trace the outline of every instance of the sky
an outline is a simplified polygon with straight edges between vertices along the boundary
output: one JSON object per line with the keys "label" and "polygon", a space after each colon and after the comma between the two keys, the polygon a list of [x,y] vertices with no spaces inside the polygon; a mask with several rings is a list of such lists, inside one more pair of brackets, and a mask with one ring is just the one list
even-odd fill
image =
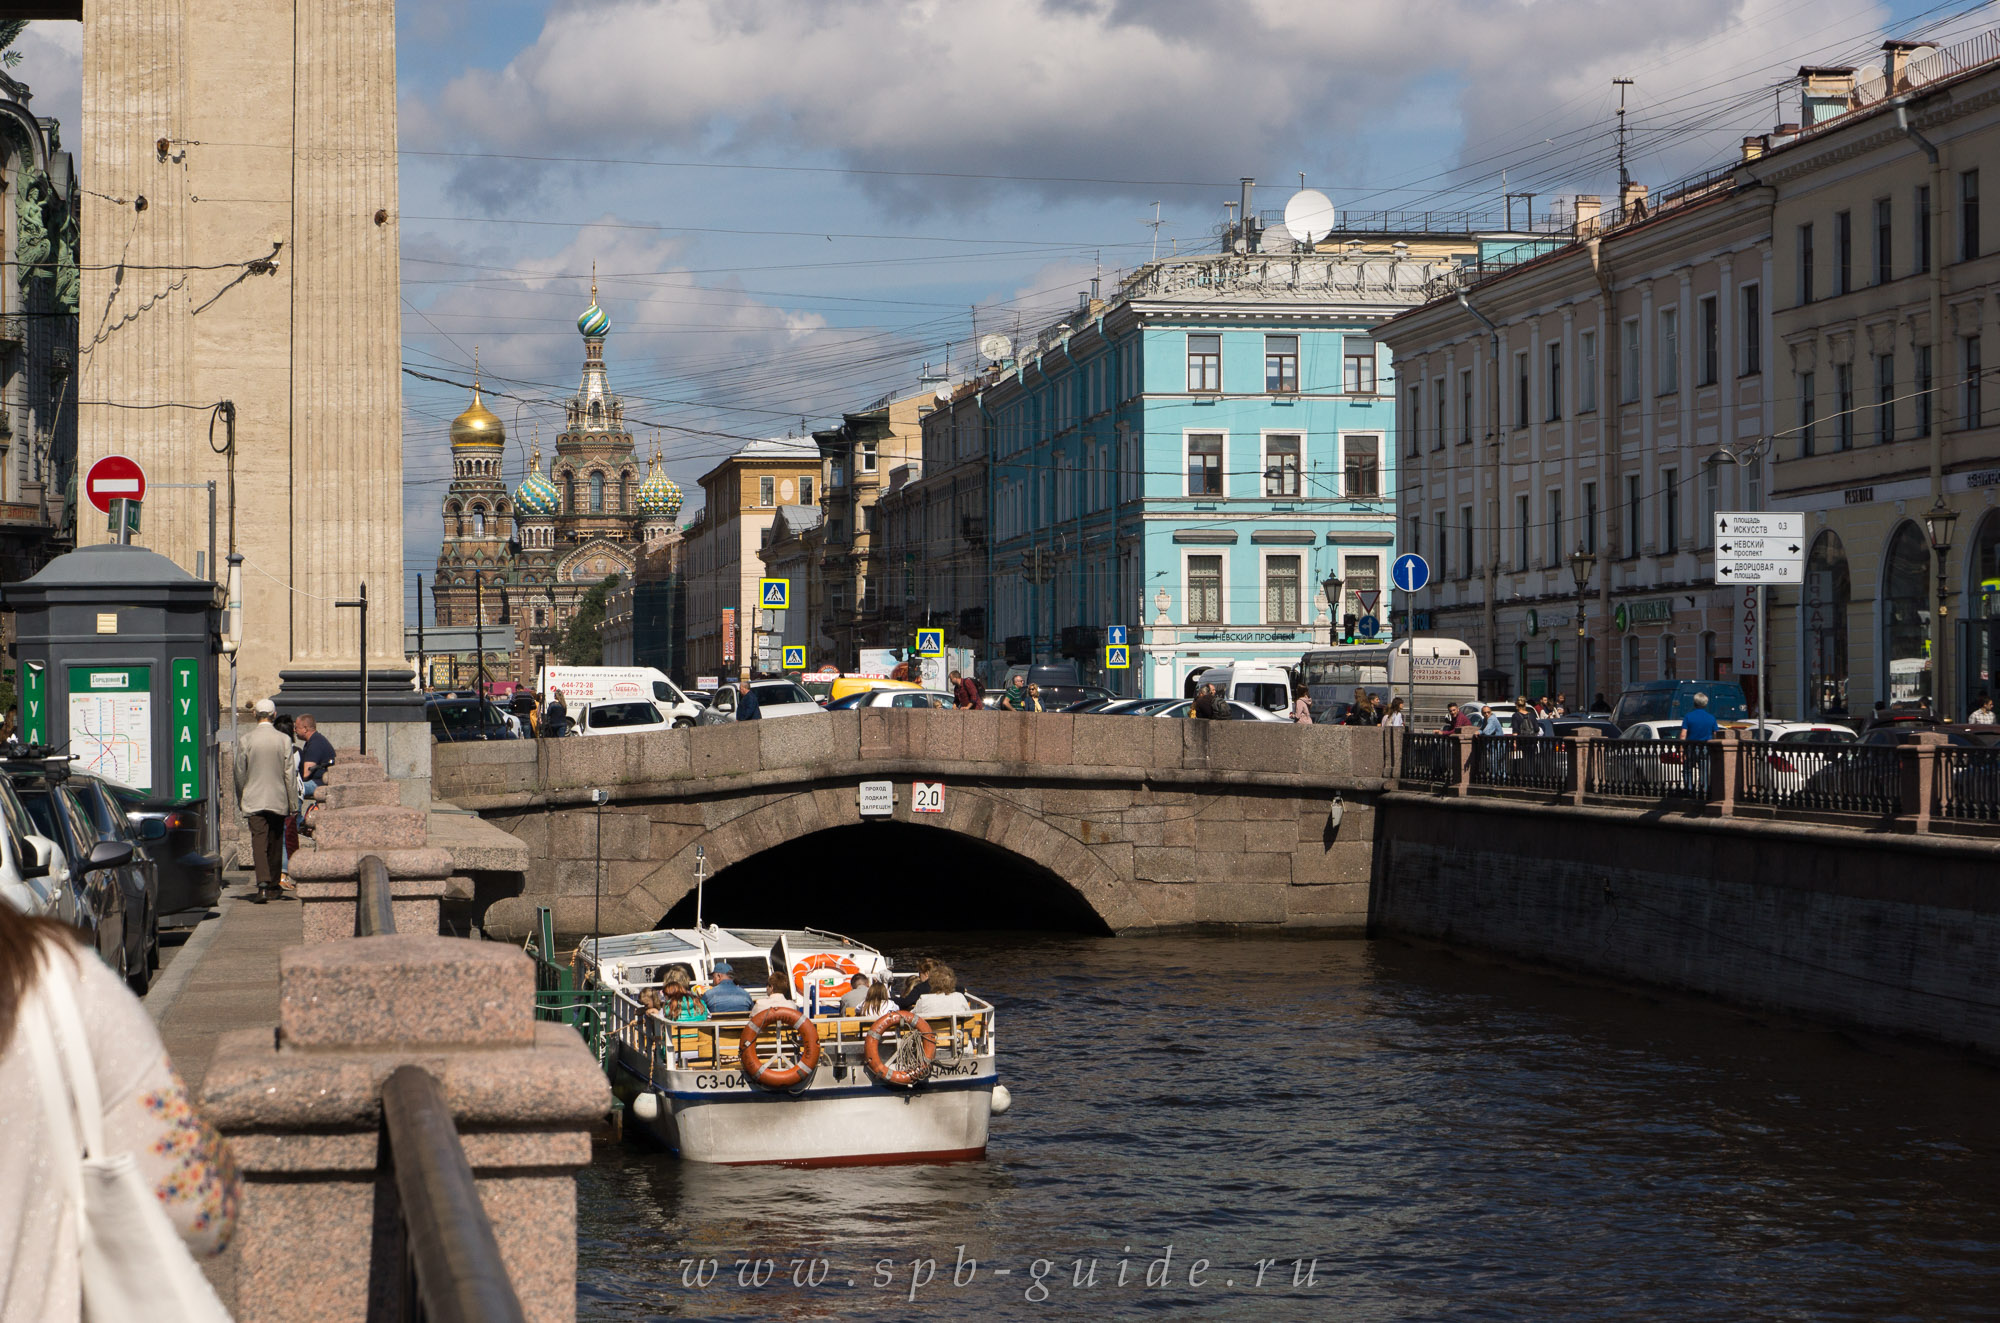
{"label": "sky", "polygon": [[[1256,209],[1278,209],[1304,179],[1347,213],[1381,209],[1461,211],[1498,221],[1506,193],[1532,193],[1535,215],[1576,193],[1615,194],[1617,78],[1626,78],[1629,170],[1656,188],[1728,160],[1742,137],[1798,116],[1793,72],[1802,64],[1878,65],[1885,35],[1949,41],[2000,23],[2000,3],[1843,0],[1116,0],[407,0],[398,10],[404,368],[405,408],[406,593],[436,564],[452,417],[463,409],[476,350],[492,407],[509,429],[510,484],[521,480],[537,428],[547,451],[578,378],[592,267],[612,326],[606,360],[643,449],[659,445],[694,514],[701,475],[749,439],[821,428],[885,396],[916,391],[922,369],[971,369],[979,335],[1045,326],[1102,272],[1106,287],[1153,254],[1210,250],[1241,176],[1257,178]],[[16,45],[37,112],[74,124],[79,116],[80,24],[34,23]]]}

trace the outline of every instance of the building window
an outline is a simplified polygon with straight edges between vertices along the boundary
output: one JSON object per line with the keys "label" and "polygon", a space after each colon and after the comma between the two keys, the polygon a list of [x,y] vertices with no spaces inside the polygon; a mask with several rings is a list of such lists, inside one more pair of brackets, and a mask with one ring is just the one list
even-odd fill
{"label": "building window", "polygon": [[1461,542],[1462,552],[1461,578],[1470,577],[1476,568],[1477,554],[1474,538],[1474,511],[1472,505],[1461,506]]}
{"label": "building window", "polygon": [[1530,525],[1531,519],[1530,496],[1523,494],[1516,497],[1515,523],[1516,543],[1514,560],[1517,570],[1527,570],[1530,566]]}
{"label": "building window", "polygon": [[1852,222],[1851,211],[1836,212],[1834,219],[1835,224],[1834,239],[1835,245],[1834,292],[1837,296],[1852,291]]}
{"label": "building window", "polygon": [[1186,607],[1188,624],[1222,624],[1222,557],[1218,555],[1189,556],[1187,562]]}
{"label": "building window", "polygon": [[1187,440],[1187,496],[1221,496],[1223,492],[1223,461],[1224,439],[1221,434],[1191,434]]}
{"label": "building window", "polygon": [[1597,407],[1597,333],[1593,330],[1586,330],[1579,333],[1578,409],[1580,413],[1594,412]]}
{"label": "building window", "polygon": [[1893,204],[1889,198],[1880,198],[1874,202],[1874,283],[1887,284],[1893,277],[1892,234],[1892,220]]}
{"label": "building window", "polygon": [[1917,237],[1917,272],[1926,274],[1931,270],[1932,250],[1931,192],[1928,185],[1920,185],[1915,189],[1914,216],[1914,231]]}
{"label": "building window", "polygon": [[1980,252],[1979,229],[1978,170],[1962,172],[1959,177],[1960,223],[1960,261],[1968,261],[1977,258]]}
{"label": "building window", "polygon": [[1421,385],[1413,384],[1407,388],[1407,415],[1402,424],[1407,439],[1405,452],[1413,457],[1419,453],[1422,433],[1422,412]]}
{"label": "building window", "polygon": [[1560,488],[1546,491],[1546,567],[1557,568],[1563,564],[1563,492]]}
{"label": "building window", "polygon": [[1298,389],[1298,355],[1299,343],[1297,335],[1266,335],[1265,354],[1266,391],[1270,393],[1295,393]]}
{"label": "building window", "polygon": [[1701,502],[1698,512],[1697,535],[1696,547],[1706,549],[1712,545],[1716,513],[1719,509],[1720,494],[1719,489],[1721,460],[1712,456],[1703,464]]}
{"label": "building window", "polygon": [[1662,555],[1678,551],[1678,536],[1680,529],[1680,492],[1677,469],[1663,469],[1660,476],[1662,495],[1662,525],[1659,538],[1659,550]]}
{"label": "building window", "polygon": [[1434,408],[1433,430],[1434,434],[1434,449],[1440,449],[1444,446],[1446,428],[1445,405],[1445,393],[1446,379],[1441,376],[1434,379],[1432,396]]}
{"label": "building window", "polygon": [[1802,372],[1797,375],[1799,453],[1802,458],[1815,453],[1815,431],[1816,411],[1815,374],[1811,372]]}
{"label": "building window", "polygon": [[1714,385],[1718,379],[1719,335],[1718,297],[1710,295],[1697,300],[1700,343],[1698,349],[1698,386]]}
{"label": "building window", "polygon": [[1406,521],[1406,549],[1412,554],[1421,555],[1423,542],[1422,535],[1423,521],[1419,515],[1411,515]]}
{"label": "building window", "polygon": [[1594,555],[1598,549],[1598,528],[1597,485],[1593,482],[1582,484],[1581,490],[1583,509],[1583,526],[1581,530],[1581,543],[1586,551]]}
{"label": "building window", "polygon": [[1815,260],[1814,227],[1810,222],[1797,227],[1797,303],[1801,305],[1813,303],[1815,297]]}
{"label": "building window", "polygon": [[1301,582],[1300,557],[1295,555],[1267,556],[1265,563],[1265,624],[1277,626],[1297,626],[1300,622],[1300,592]]}
{"label": "building window", "polygon": [[858,472],[871,474],[877,472],[877,442],[862,442],[859,448]]}
{"label": "building window", "polygon": [[1981,381],[1982,363],[1981,338],[1978,334],[1961,337],[1961,407],[1962,427],[1975,428],[1982,425]]}
{"label": "building window", "polygon": [[1343,389],[1346,394],[1376,394],[1376,348],[1373,340],[1347,335],[1343,340]]}
{"label": "building window", "polygon": [[1187,338],[1187,371],[1188,391],[1196,393],[1212,393],[1221,391],[1221,367],[1220,336],[1216,334],[1189,334]]}
{"label": "building window", "polygon": [[1518,351],[1515,356],[1515,428],[1526,428],[1529,423],[1529,402],[1530,380],[1529,357],[1527,351]]}
{"label": "building window", "polygon": [[1897,527],[1884,560],[1879,598],[1882,626],[1880,654],[1886,663],[1886,673],[1878,678],[1879,696],[1891,703],[1925,703],[1932,695],[1930,632],[1930,582],[1934,558],[1920,525],[1907,519]]}
{"label": "building window", "polygon": [[1547,346],[1546,383],[1547,398],[1546,421],[1559,421],[1562,417],[1562,375],[1561,342],[1553,341]]}
{"label": "building window", "polygon": [[1300,460],[1301,438],[1296,435],[1275,435],[1265,437],[1264,494],[1268,497],[1294,498],[1300,495]]}
{"label": "building window", "polygon": [[1638,641],[1636,636],[1628,633],[1622,640],[1622,648],[1625,683],[1629,685],[1639,682]]}
{"label": "building window", "polygon": [[1459,376],[1459,390],[1460,444],[1470,444],[1473,434],[1474,398],[1474,375],[1472,369],[1461,369]]}
{"label": "building window", "polygon": [[1659,654],[1660,668],[1659,678],[1663,680],[1677,680],[1678,638],[1671,634],[1661,634],[1660,639],[1660,650]]}
{"label": "building window", "polygon": [[1851,449],[1854,443],[1854,417],[1855,409],[1852,364],[1836,364],[1835,369],[1835,382],[1838,450],[1845,451]]}
{"label": "building window", "polygon": [[485,513],[482,507],[475,506],[472,510],[472,535],[476,538],[484,538],[486,529]]}
{"label": "building window", "polygon": [[1876,443],[1885,444],[1895,439],[1894,373],[1894,357],[1893,353],[1875,356],[1875,383]]}
{"label": "building window", "polygon": [[1914,359],[1916,398],[1916,436],[1928,436],[1931,432],[1933,412],[1932,354],[1930,345],[1919,345],[1914,348]]}
{"label": "building window", "polygon": [[835,460],[830,463],[829,485],[835,489],[840,489],[846,486],[845,475],[845,465],[839,460]]}
{"label": "building window", "polygon": [[593,515],[605,513],[605,476],[600,472],[592,472],[589,477],[590,511]]}
{"label": "building window", "polygon": [[1640,330],[1638,318],[1630,318],[1623,323],[1620,350],[1620,399],[1622,403],[1635,403],[1640,398],[1641,384],[1641,357]]}
{"label": "building window", "polygon": [[1761,313],[1760,286],[1752,283],[1741,288],[1739,303],[1741,321],[1737,341],[1742,346],[1741,374],[1746,376],[1759,374],[1761,370]]}
{"label": "building window", "polygon": [[1347,555],[1343,561],[1344,592],[1378,591],[1380,585],[1381,557],[1374,555]]}
{"label": "building window", "polygon": [[1679,377],[1678,307],[1668,306],[1658,310],[1658,373],[1657,394],[1664,395],[1677,393]]}
{"label": "building window", "polygon": [[775,503],[775,477],[766,475],[759,478],[759,507],[772,507]]}
{"label": "building window", "polygon": [[1350,436],[1343,439],[1344,483],[1344,495],[1349,499],[1372,500],[1380,497],[1379,449],[1380,439],[1372,436],[1360,437]]}
{"label": "building window", "polygon": [[1641,478],[1637,475],[1629,475],[1626,482],[1625,557],[1634,558],[1640,555],[1642,510]]}
{"label": "building window", "polygon": [[799,504],[806,506],[815,505],[814,494],[815,479],[811,476],[801,476],[799,480]]}

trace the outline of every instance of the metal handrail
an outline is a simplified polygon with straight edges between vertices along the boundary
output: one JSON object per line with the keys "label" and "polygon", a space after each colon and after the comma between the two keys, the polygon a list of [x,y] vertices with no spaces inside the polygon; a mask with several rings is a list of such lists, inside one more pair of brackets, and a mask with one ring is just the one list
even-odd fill
{"label": "metal handrail", "polygon": [[383,1086],[382,1102],[416,1290],[425,1319],[432,1323],[525,1323],[525,1315],[512,1284],[440,1084],[428,1071],[407,1064],[393,1072]]}
{"label": "metal handrail", "polygon": [[364,937],[395,934],[396,929],[393,906],[393,893],[386,864],[379,856],[371,854],[361,857],[358,867],[355,924],[355,936]]}

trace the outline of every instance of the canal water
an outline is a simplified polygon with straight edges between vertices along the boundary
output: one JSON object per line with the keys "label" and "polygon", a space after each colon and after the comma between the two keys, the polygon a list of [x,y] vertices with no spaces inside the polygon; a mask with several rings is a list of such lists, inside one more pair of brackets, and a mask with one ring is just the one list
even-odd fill
{"label": "canal water", "polygon": [[1132,1317],[1370,1320],[2000,1319],[2000,1069],[1960,1055],[1758,1018],[1693,1000],[1637,993],[1393,942],[1213,937],[1097,938],[1035,935],[876,940],[901,958],[937,954],[1000,1008],[1002,1067],[1015,1107],[994,1122],[988,1161],[944,1166],[815,1170],[702,1167],[632,1145],[602,1144],[580,1183],[580,1316],[585,1319]]}

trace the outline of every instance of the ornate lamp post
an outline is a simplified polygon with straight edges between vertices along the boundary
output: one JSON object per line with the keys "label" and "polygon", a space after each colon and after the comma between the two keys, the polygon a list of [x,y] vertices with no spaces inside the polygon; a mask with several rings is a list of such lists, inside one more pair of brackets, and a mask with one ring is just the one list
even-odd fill
{"label": "ornate lamp post", "polygon": [[1586,638],[1585,609],[1585,590],[1591,577],[1597,555],[1588,552],[1580,541],[1577,548],[1570,558],[1570,565],[1577,593],[1576,646],[1577,702],[1581,710],[1587,710],[1585,670]]}
{"label": "ornate lamp post", "polygon": [[1329,647],[1338,644],[1341,618],[1341,596],[1343,581],[1335,569],[1327,574],[1322,584],[1329,611]]}
{"label": "ornate lamp post", "polygon": [[1948,613],[1947,562],[1957,515],[1940,497],[1923,518],[1936,560],[1936,608],[1932,615],[1932,657],[1934,710],[1939,719],[1948,719],[1952,710],[1948,701],[1947,681]]}

